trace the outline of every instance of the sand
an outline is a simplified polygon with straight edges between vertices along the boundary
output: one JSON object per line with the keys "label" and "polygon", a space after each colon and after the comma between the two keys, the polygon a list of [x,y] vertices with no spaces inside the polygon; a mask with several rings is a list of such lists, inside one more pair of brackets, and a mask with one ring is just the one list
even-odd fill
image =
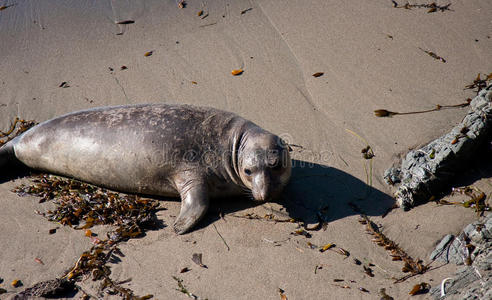
{"label": "sand", "polygon": [[[294,147],[293,157],[296,164],[290,184],[279,202],[259,205],[234,199],[217,202],[200,228],[184,236],[176,236],[170,227],[179,211],[179,202],[163,202],[167,210],[158,214],[167,227],[122,244],[123,260],[111,267],[114,280],[133,279],[128,285],[139,295],[152,294],[158,299],[186,299],[171,276],[178,276],[193,294],[210,299],[280,299],[278,288],[282,288],[289,299],[379,299],[378,290],[383,287],[394,299],[405,299],[413,285],[425,281],[434,286],[457,270],[455,265],[447,265],[395,285],[392,278],[403,276],[401,262],[393,262],[385,250],[374,244],[358,222],[359,216],[346,203],[354,201],[396,242],[412,256],[428,262],[429,253],[444,235],[458,232],[477,217],[472,210],[454,206],[422,205],[408,212],[394,210],[385,217],[380,216],[393,204],[392,191],[382,180],[383,171],[397,160],[398,155],[444,134],[463,118],[467,108],[388,118],[376,118],[372,110],[383,109],[400,112],[431,109],[437,105],[459,104],[475,95],[472,91],[462,89],[478,75],[492,72],[492,1],[452,1],[451,11],[427,13],[427,9],[396,9],[390,1],[189,1],[181,10],[174,0],[156,1],[17,0],[3,1],[0,5],[16,4],[0,11],[0,128],[6,129],[16,116],[41,121],[75,110],[99,106],[133,103],[183,103],[210,106],[235,112],[303,148]],[[36,197],[20,197],[9,190],[30,179],[22,178],[0,183],[0,277],[10,296],[23,289],[10,287],[10,282],[18,277],[26,288],[39,281],[62,275],[92,243],[82,232],[47,221],[33,210],[46,210],[48,204],[39,204]],[[297,225],[237,218],[232,215],[277,213],[280,217],[303,217],[307,222],[316,223],[315,211],[329,206],[328,230],[312,232],[312,238],[291,235]],[[476,185],[488,194],[492,192],[490,172],[477,176],[472,165],[463,182]],[[350,252],[349,259],[331,251],[323,253],[308,248],[307,241],[317,245],[334,243]],[[360,156],[367,141],[377,155],[372,159],[372,180],[366,180],[370,162]],[[367,276],[352,258],[373,263],[374,277]],[[200,268],[191,261],[192,253],[202,252],[207,269]],[[445,59],[445,64],[421,50],[433,52]],[[231,70],[241,68],[245,72],[239,76],[231,76]],[[119,25],[114,23],[132,19],[135,24]],[[60,227],[54,235],[48,234],[48,229]],[[185,266],[193,270],[183,274],[178,273]],[[201,10],[208,14],[205,19],[196,14]],[[217,216],[218,209],[225,213],[225,219]],[[311,75],[317,72],[325,73],[317,79]],[[36,257],[42,259],[44,266],[34,261]],[[332,282],[335,278],[345,279],[340,283]],[[217,230],[228,244],[228,251]],[[283,241],[277,246],[268,241]],[[59,87],[63,81],[70,87]]]}

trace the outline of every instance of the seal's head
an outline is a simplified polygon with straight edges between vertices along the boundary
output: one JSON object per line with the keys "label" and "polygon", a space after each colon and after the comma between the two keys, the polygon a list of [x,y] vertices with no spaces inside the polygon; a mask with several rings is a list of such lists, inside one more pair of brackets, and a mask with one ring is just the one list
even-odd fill
{"label": "seal's head", "polygon": [[276,198],[287,184],[290,178],[291,172],[291,160],[287,144],[279,137],[263,130],[249,130],[242,136],[238,153],[238,174],[241,180],[246,187],[251,190],[254,200],[259,201],[267,201]]}

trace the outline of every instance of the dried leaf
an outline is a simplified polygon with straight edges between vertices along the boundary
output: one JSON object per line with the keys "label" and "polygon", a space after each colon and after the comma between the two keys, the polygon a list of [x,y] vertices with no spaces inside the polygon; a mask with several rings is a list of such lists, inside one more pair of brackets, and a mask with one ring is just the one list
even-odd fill
{"label": "dried leaf", "polygon": [[390,296],[386,293],[386,289],[385,288],[381,288],[379,292],[381,296],[381,299],[379,300],[394,300],[394,298]]}
{"label": "dried leaf", "polygon": [[328,244],[327,244],[321,247],[322,248],[318,251],[323,252],[324,252],[336,246],[335,244],[330,243]]}
{"label": "dried leaf", "polygon": [[15,5],[16,4],[10,4],[12,5],[8,5],[0,6],[0,11],[4,10]]}
{"label": "dried leaf", "polygon": [[368,267],[364,266],[363,265],[364,272],[370,277],[374,277],[374,275],[372,269]]}
{"label": "dried leaf", "polygon": [[149,51],[145,53],[144,56],[147,57],[151,56],[152,55],[154,51]]}
{"label": "dried leaf", "polygon": [[324,72],[317,72],[312,75],[312,76],[316,78],[320,77],[324,75]]}
{"label": "dried leaf", "polygon": [[202,263],[202,253],[193,253],[192,257],[192,261],[201,267],[206,268],[208,267]]}
{"label": "dried leaf", "polygon": [[34,260],[36,261],[34,262],[40,263],[38,264],[44,265],[44,262],[40,259],[36,257]]}
{"label": "dried leaf", "polygon": [[249,11],[250,11],[254,8],[248,8],[246,9],[241,11],[241,15],[242,15],[248,12]]}
{"label": "dried leaf", "polygon": [[120,21],[116,22],[116,24],[121,25],[133,24],[136,22],[133,20],[122,20],[124,21]]}
{"label": "dried leaf", "polygon": [[338,250],[336,251],[342,255],[346,256],[346,257],[350,256],[350,253],[346,250],[342,248],[338,247],[337,249]]}
{"label": "dried leaf", "polygon": [[308,247],[311,249],[316,249],[319,247],[315,245],[310,242],[307,242]]}
{"label": "dried leaf", "polygon": [[281,300],[288,300],[287,296],[285,295],[285,291],[283,289],[279,288],[278,289],[278,290],[280,297]]}
{"label": "dried leaf", "polygon": [[299,229],[291,233],[291,234],[296,235],[301,235],[307,237],[305,238],[310,238],[313,236],[310,233],[305,230],[301,228],[302,229]]}
{"label": "dried leaf", "polygon": [[13,286],[15,288],[22,286],[24,284],[21,281],[21,280],[16,279],[11,282],[11,286]]}
{"label": "dried leaf", "polygon": [[423,294],[428,292],[430,288],[430,286],[428,283],[422,282],[422,283],[415,285],[409,293],[409,295],[414,295]]}

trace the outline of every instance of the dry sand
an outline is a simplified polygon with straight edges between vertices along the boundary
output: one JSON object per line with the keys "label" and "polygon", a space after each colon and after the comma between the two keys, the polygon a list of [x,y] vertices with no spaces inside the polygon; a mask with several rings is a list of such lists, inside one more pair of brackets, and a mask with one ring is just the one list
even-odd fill
{"label": "dry sand", "polygon": [[[121,249],[125,255],[121,262],[112,266],[114,280],[133,278],[128,285],[139,295],[152,294],[158,299],[188,299],[180,293],[172,276],[179,276],[192,293],[207,299],[280,299],[277,288],[283,288],[288,299],[379,299],[378,290],[383,287],[394,299],[406,299],[412,286],[423,281],[435,286],[455,271],[457,266],[447,265],[395,285],[392,278],[403,276],[401,262],[393,262],[384,249],[375,245],[358,222],[358,215],[346,204],[353,200],[366,211],[387,235],[414,257],[426,260],[435,245],[446,233],[457,233],[477,216],[469,209],[452,206],[422,205],[408,212],[394,210],[384,218],[379,217],[393,204],[390,190],[382,181],[382,172],[396,160],[396,155],[440,136],[461,120],[467,108],[416,115],[376,118],[372,111],[381,108],[400,112],[435,108],[435,104],[448,105],[460,103],[475,94],[462,89],[478,75],[492,72],[492,1],[452,1],[451,11],[428,13],[426,9],[395,9],[390,1],[188,1],[185,8],[179,9],[174,0],[104,1],[70,0],[6,0],[1,5],[16,4],[0,11],[0,127],[5,129],[16,116],[41,121],[75,110],[104,105],[157,102],[205,105],[236,112],[305,149],[295,148],[296,169],[281,202],[255,206],[250,202],[225,201],[217,202],[200,228],[184,236],[175,236],[170,226],[122,244]],[[9,286],[13,279],[21,279],[25,286],[63,274],[91,244],[82,232],[60,226],[56,234],[49,235],[48,230],[57,226],[33,212],[48,209],[34,197],[20,197],[9,191],[27,178],[0,183],[0,277],[5,280],[0,285],[12,294],[23,289]],[[290,235],[297,225],[236,218],[231,214],[255,213],[262,215],[275,211],[286,217],[302,217],[310,223],[316,222],[315,211],[328,205],[330,221],[326,231],[313,232],[313,238]],[[366,173],[368,165],[359,152],[366,144],[347,129],[365,139],[374,149],[372,186],[367,186]],[[335,243],[352,253],[348,259],[332,251],[322,253],[308,248],[307,241],[317,244]],[[164,202],[159,217],[169,226],[179,211],[179,202]],[[488,194],[492,191],[489,172],[482,176],[465,176],[468,184],[475,184]],[[373,278],[368,277],[352,258],[375,264]],[[208,269],[200,268],[190,260],[194,252],[202,252]],[[446,58],[446,63],[433,59],[418,47]],[[232,77],[231,69],[244,68],[242,76]],[[350,290],[334,285],[334,278],[346,279],[338,285],[349,285]],[[135,24],[115,25],[121,20],[134,20]],[[201,9],[209,16],[203,19],[196,15]],[[300,162],[314,163],[313,167],[299,167]],[[192,268],[190,272],[178,274],[183,267]],[[225,212],[225,219],[218,218],[217,210]],[[217,230],[231,248],[228,252]],[[286,241],[277,246],[266,240]],[[34,261],[36,256],[44,261],[44,266]],[[323,71],[323,76],[316,78],[311,75]],[[69,88],[58,87],[67,81]],[[360,292],[359,287],[367,289],[370,293]]]}

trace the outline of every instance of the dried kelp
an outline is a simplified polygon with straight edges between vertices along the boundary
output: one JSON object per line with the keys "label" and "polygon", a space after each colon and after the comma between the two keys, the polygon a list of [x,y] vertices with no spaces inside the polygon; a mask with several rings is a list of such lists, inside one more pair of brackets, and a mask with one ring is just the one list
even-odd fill
{"label": "dried kelp", "polygon": [[398,5],[398,3],[394,0],[392,0],[393,6],[395,8],[402,8],[410,10],[410,9],[417,8],[423,8],[428,9],[426,12],[431,13],[439,11],[443,12],[446,11],[451,11],[450,7],[451,3],[444,5],[439,5],[434,2],[433,2],[429,4],[411,4],[407,2],[406,3],[402,5]]}
{"label": "dried kelp", "polygon": [[376,156],[372,148],[369,144],[368,141],[355,132],[349,129],[344,129],[349,133],[356,137],[366,145],[361,151],[362,157],[364,159],[363,163],[364,167],[364,171],[366,175],[366,192],[364,196],[360,200],[368,197],[372,191],[373,171],[373,158]]}
{"label": "dried kelp", "polygon": [[[176,290],[188,296],[188,297],[193,299],[198,300],[202,299],[203,298],[199,297],[188,291],[187,287],[183,284],[183,280],[175,276],[172,276],[173,279],[177,281],[178,287]],[[207,300],[206,298],[205,300]]]}
{"label": "dried kelp", "polygon": [[[114,242],[142,236],[144,229],[153,227],[157,221],[154,214],[160,203],[156,200],[144,198],[134,195],[127,195],[114,192],[76,180],[50,175],[42,174],[32,178],[33,184],[27,185],[23,184],[12,190],[20,196],[29,194],[41,197],[40,202],[53,200],[57,206],[54,211],[48,211],[42,214],[51,221],[58,222],[63,225],[76,226],[75,229],[86,229],[96,225],[115,225],[120,227],[107,235]],[[81,221],[85,221],[83,225],[79,225]]]}
{"label": "dried kelp", "polygon": [[13,122],[12,122],[10,127],[6,132],[0,131],[0,146],[4,145],[6,143],[22,133],[26,131],[37,124],[38,123],[33,120],[26,120],[16,117]]}
{"label": "dried kelp", "polygon": [[[402,272],[411,274],[402,277],[396,280],[395,283],[402,282],[411,277],[416,275],[425,273],[430,268],[430,264],[424,265],[422,260],[419,259],[415,260],[404,251],[398,244],[391,240],[382,233],[377,225],[373,222],[370,219],[358,206],[353,203],[349,203],[352,209],[360,215],[359,223],[365,225],[366,233],[373,236],[373,242],[387,250],[392,258],[393,261],[403,261],[404,265],[402,269]],[[366,271],[367,266],[364,270]]]}
{"label": "dried kelp", "polygon": [[427,54],[433,58],[440,61],[444,63],[446,63],[446,60],[440,56],[439,56],[433,52],[431,51],[425,50],[419,47],[419,49]]}
{"label": "dried kelp", "polygon": [[75,180],[51,175],[42,174],[34,177],[31,185],[22,185],[12,190],[21,196],[29,194],[41,197],[40,202],[47,201],[53,201],[56,205],[55,209],[42,214],[51,221],[58,222],[64,225],[72,226],[77,229],[86,229],[96,225],[110,224],[117,228],[107,233],[107,239],[101,239],[93,237],[91,232],[90,236],[94,245],[90,250],[83,253],[72,268],[63,275],[59,280],[79,281],[86,277],[92,277],[93,281],[102,280],[98,291],[115,295],[119,295],[125,299],[149,299],[153,295],[148,295],[141,297],[135,296],[130,289],[122,287],[120,283],[114,282],[110,277],[111,272],[108,263],[119,260],[117,256],[122,254],[117,246],[119,242],[143,236],[146,230],[159,228],[161,225],[155,215],[159,205],[157,200],[148,199],[133,195],[121,194]]}
{"label": "dried kelp", "polygon": [[465,86],[464,90],[469,89],[476,89],[475,91],[477,95],[481,90],[485,88],[491,83],[492,83],[492,73],[485,75],[484,80],[483,78],[482,80],[479,72],[478,74],[474,81],[470,84]]}
{"label": "dried kelp", "polygon": [[452,105],[443,105],[437,104],[433,109],[417,111],[407,112],[396,112],[390,111],[383,109],[379,109],[374,111],[375,116],[380,117],[391,117],[397,115],[404,115],[415,114],[426,113],[430,112],[439,111],[443,109],[456,108],[461,108],[469,106],[472,100],[467,98],[466,102]]}
{"label": "dried kelp", "polygon": [[422,274],[426,272],[429,268],[430,264],[424,265],[422,260],[419,259],[415,260],[411,257],[401,248],[398,245],[383,234],[375,223],[371,221],[367,215],[361,213],[361,219],[358,221],[362,224],[366,226],[366,233],[367,233],[373,236],[373,242],[387,250],[394,261],[403,261],[404,265],[401,272],[410,273],[410,274],[396,280],[395,283],[402,282],[411,277],[418,274]]}
{"label": "dried kelp", "polygon": [[452,189],[452,194],[462,194],[467,196],[471,199],[461,202],[455,202],[449,201],[442,199],[437,200],[437,204],[448,205],[457,205],[462,206],[466,208],[473,208],[478,216],[482,216],[485,211],[490,211],[491,209],[489,205],[486,201],[486,194],[482,191],[476,187],[472,186],[466,186]]}

